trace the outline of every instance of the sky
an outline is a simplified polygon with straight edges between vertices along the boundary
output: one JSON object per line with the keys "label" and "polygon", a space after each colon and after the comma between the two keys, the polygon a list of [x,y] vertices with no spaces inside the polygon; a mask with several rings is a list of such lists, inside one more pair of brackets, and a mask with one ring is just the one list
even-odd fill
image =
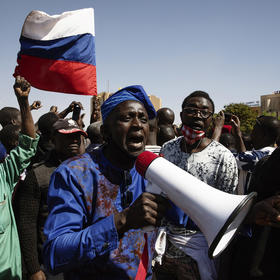
{"label": "sky", "polygon": [[[123,87],[138,84],[143,86],[148,94],[156,95],[162,99],[162,106],[171,108],[175,113],[175,123],[180,124],[179,114],[182,101],[187,95],[196,90],[202,90],[208,92],[215,104],[217,112],[230,103],[260,101],[260,95],[270,94],[280,89],[279,68],[280,64],[279,45],[280,47],[279,22],[280,1],[276,0],[191,0],[175,0],[171,1],[161,0],[81,0],[77,1],[65,0],[51,1],[31,0],[25,1],[16,0],[12,1],[1,1],[0,34],[1,41],[0,64],[0,107],[11,106],[18,107],[12,87],[14,82],[13,73],[16,63],[17,53],[20,49],[19,38],[23,23],[30,10],[40,10],[52,15],[72,10],[93,7],[95,15],[95,31],[97,82],[98,92],[107,91],[114,92]],[[85,109],[85,124],[89,125],[90,111],[90,97],[43,91],[33,88],[30,94],[30,101],[41,100],[43,108],[32,113],[35,121],[53,105],[57,105],[60,112],[74,100],[82,102]]]}

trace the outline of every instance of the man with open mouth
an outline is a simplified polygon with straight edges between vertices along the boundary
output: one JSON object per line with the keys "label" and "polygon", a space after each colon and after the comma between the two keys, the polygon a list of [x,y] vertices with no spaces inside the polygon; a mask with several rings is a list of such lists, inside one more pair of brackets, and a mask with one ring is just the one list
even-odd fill
{"label": "man with open mouth", "polygon": [[44,255],[46,266],[55,273],[64,272],[65,279],[140,279],[151,278],[151,270],[150,265],[152,254],[152,243],[155,236],[154,232],[145,233],[141,228],[151,225],[158,226],[167,208],[168,202],[160,196],[145,192],[146,181],[137,172],[134,166],[137,156],[144,151],[145,146],[149,131],[148,120],[154,118],[156,113],[152,104],[142,86],[131,86],[120,90],[104,102],[101,108],[103,123],[101,130],[105,144],[90,152],[66,161],[53,174],[50,183],[48,201],[50,211],[44,230],[47,240],[44,246]]}
{"label": "man with open mouth", "polygon": [[[214,103],[207,93],[202,91],[195,91],[186,97],[182,104],[182,110],[180,114],[182,123],[182,134],[184,135],[179,137],[164,144],[160,152],[163,157],[202,181],[213,187],[229,193],[234,193],[238,182],[238,173],[236,161],[231,152],[221,144],[207,137],[206,133],[211,124],[214,111]],[[168,279],[205,280],[214,280],[218,278],[218,273],[216,263],[208,258],[208,245],[205,238],[198,227],[181,209],[174,205],[163,223],[166,227],[167,237],[167,248],[162,261],[162,265],[155,265],[156,280]]]}

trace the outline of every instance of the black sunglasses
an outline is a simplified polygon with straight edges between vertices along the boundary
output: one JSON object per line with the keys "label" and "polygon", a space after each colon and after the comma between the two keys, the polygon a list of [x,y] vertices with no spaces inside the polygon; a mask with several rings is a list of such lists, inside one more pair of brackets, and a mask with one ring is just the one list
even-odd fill
{"label": "black sunglasses", "polygon": [[212,115],[213,115],[213,112],[211,112],[206,109],[200,109],[193,107],[186,107],[184,108],[183,109],[183,113],[189,115],[194,116],[198,114],[198,112],[199,112],[202,118],[207,119]]}

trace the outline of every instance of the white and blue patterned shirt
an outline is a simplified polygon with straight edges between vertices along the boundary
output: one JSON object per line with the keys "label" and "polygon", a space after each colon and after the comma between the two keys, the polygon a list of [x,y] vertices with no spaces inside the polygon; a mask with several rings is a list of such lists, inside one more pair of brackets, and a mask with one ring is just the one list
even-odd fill
{"label": "white and blue patterned shirt", "polygon": [[207,184],[220,190],[230,193],[234,193],[238,182],[238,171],[236,162],[232,153],[225,147],[217,141],[212,141],[206,148],[199,152],[195,153],[186,153],[181,150],[180,145],[183,136],[164,144],[160,153],[168,160],[177,166],[183,169]]}
{"label": "white and blue patterned shirt", "polygon": [[[196,153],[186,153],[182,151],[180,145],[183,137],[179,137],[164,144],[161,150],[160,154],[169,161],[176,165],[207,184],[215,188],[228,193],[235,193],[238,182],[238,170],[236,161],[232,153],[225,147],[217,141],[213,141],[201,151]],[[187,236],[195,230],[199,230],[192,220],[180,209],[174,205],[173,205],[171,214],[167,216],[167,220],[164,222],[168,229],[169,233]],[[168,242],[168,246],[166,256],[173,258],[179,258],[185,255],[182,251],[172,244],[173,243]]]}
{"label": "white and blue patterned shirt", "polygon": [[258,161],[265,156],[269,155],[276,149],[273,147],[268,146],[258,150],[246,151],[247,152],[234,153],[235,158],[238,166],[239,171],[239,175],[238,194],[242,194],[247,193],[248,188],[250,183],[251,176]]}

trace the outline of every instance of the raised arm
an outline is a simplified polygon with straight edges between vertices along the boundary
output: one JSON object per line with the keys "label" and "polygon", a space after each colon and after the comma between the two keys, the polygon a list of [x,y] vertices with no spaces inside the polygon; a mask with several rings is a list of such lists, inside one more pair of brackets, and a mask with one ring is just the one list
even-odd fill
{"label": "raised arm", "polygon": [[83,111],[83,107],[81,103],[76,101],[72,101],[70,105],[65,109],[59,113],[58,112],[58,116],[61,118],[65,118],[70,112],[73,112],[75,104],[78,104]]}
{"label": "raised arm", "polygon": [[20,175],[29,164],[31,159],[35,154],[39,138],[39,136],[36,137],[35,128],[32,117],[28,100],[28,96],[30,91],[30,85],[23,77],[17,76],[15,81],[14,88],[15,93],[17,97],[20,108],[21,113],[22,123],[21,133],[19,137],[19,144],[16,148],[11,150],[9,157],[7,157],[1,166],[5,172],[7,181],[11,192],[18,181]]}
{"label": "raised arm", "polygon": [[237,152],[246,152],[246,148],[242,138],[242,133],[240,129],[240,121],[238,117],[234,115],[233,114],[231,121],[232,127],[233,127],[232,131],[234,136],[236,140],[236,144]]}
{"label": "raised arm", "polygon": [[22,121],[22,126],[21,133],[31,137],[31,138],[35,138],[36,137],[35,128],[33,120],[30,109],[28,98],[30,91],[31,87],[28,81],[26,81],[23,77],[17,76],[15,80],[14,89],[18,102],[20,109]]}
{"label": "raised arm", "polygon": [[224,112],[222,111],[220,111],[216,117],[214,121],[214,127],[213,131],[212,136],[211,138],[216,141],[219,142],[222,131],[222,130],[224,123],[225,119]]}

